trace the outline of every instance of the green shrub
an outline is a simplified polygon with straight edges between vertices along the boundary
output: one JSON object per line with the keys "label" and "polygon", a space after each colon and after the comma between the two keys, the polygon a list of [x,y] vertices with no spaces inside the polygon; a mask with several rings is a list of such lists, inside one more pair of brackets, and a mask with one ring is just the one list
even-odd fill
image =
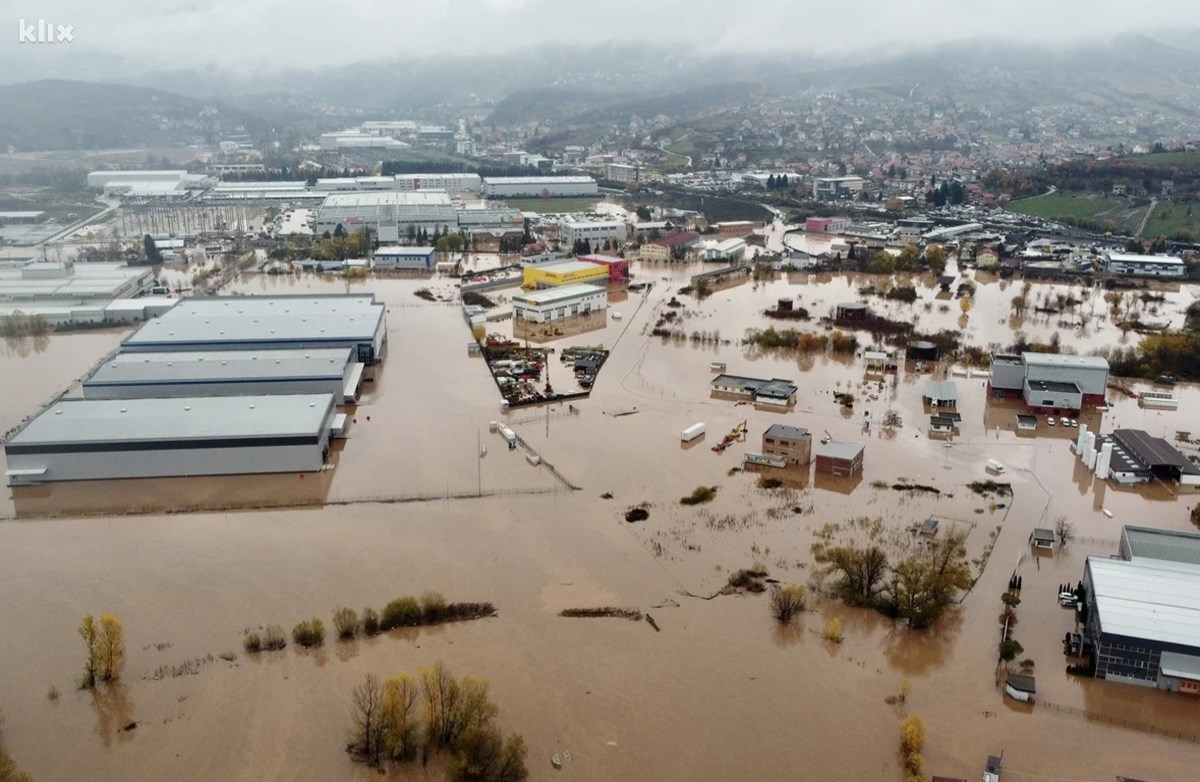
{"label": "green shrub", "polygon": [[378,612],[372,608],[368,607],[363,609],[361,616],[362,626],[363,633],[368,636],[372,636],[378,633],[380,629],[380,621]]}
{"label": "green shrub", "polygon": [[690,506],[709,502],[716,496],[716,487],[698,486],[693,490],[691,494],[680,499],[681,504]]}
{"label": "green shrub", "polygon": [[299,622],[293,629],[292,633],[293,641],[297,644],[304,647],[316,647],[324,645],[325,631],[322,621],[315,617],[311,619]]}
{"label": "green shrub", "polygon": [[262,634],[262,648],[269,651],[280,650],[286,648],[286,637],[284,633],[283,628],[278,625],[272,624],[266,626]]}
{"label": "green shrub", "polygon": [[351,639],[356,635],[358,627],[358,616],[354,610],[346,607],[340,607],[333,613],[333,624],[337,634],[340,639]]}
{"label": "green shrub", "polygon": [[443,596],[439,593],[430,591],[423,594],[421,600],[422,623],[427,624],[434,624],[443,621],[446,617],[446,602]]}
{"label": "green shrub", "polygon": [[383,609],[380,620],[380,630],[387,631],[404,626],[419,626],[422,622],[422,613],[420,605],[416,598],[409,596],[405,596],[392,601]]}
{"label": "green shrub", "polygon": [[243,643],[243,647],[247,653],[258,653],[262,648],[262,637],[256,632],[248,632],[244,638]]}
{"label": "green shrub", "polygon": [[772,614],[780,623],[785,624],[791,622],[793,618],[804,611],[806,606],[806,592],[804,586],[794,585],[784,585],[773,588],[771,596],[771,608]]}

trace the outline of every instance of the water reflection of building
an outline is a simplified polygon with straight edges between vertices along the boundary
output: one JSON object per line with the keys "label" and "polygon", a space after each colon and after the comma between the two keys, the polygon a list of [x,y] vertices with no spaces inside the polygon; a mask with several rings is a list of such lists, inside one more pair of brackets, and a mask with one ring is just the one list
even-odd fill
{"label": "water reflection of building", "polygon": [[1070,639],[1093,657],[1096,677],[1142,686],[1200,695],[1200,534],[1152,528],[1124,526],[1117,558],[1090,556],[1086,559],[1083,580],[1083,627],[1081,635]]}

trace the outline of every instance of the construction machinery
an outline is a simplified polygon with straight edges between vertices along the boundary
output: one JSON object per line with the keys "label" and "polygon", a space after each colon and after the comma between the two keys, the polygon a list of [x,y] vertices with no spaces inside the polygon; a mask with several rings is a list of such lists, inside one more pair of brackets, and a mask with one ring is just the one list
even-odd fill
{"label": "construction machinery", "polygon": [[711,449],[718,454],[722,453],[731,445],[736,442],[744,442],[748,431],[748,421],[744,420],[735,426],[720,442]]}

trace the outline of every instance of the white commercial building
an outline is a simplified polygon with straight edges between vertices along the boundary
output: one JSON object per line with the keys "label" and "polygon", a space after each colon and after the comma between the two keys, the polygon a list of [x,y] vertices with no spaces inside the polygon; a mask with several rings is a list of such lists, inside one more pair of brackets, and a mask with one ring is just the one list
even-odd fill
{"label": "white commercial building", "polygon": [[864,178],[856,176],[841,176],[837,177],[819,177],[813,179],[813,197],[818,200],[851,197],[862,191],[866,183]]}
{"label": "white commercial building", "polygon": [[397,150],[408,149],[412,145],[387,136],[361,132],[357,130],[344,131],[320,134],[319,143],[322,150],[331,151],[343,149],[368,149]]}
{"label": "white commercial building", "polygon": [[333,193],[325,197],[316,217],[315,232],[320,235],[327,231],[333,234],[339,225],[348,233],[366,228],[376,235],[381,243],[394,243],[407,234],[409,228],[442,233],[458,229],[457,212],[445,192],[388,192],[363,192]]}
{"label": "white commercial building", "polygon": [[527,293],[516,294],[511,297],[514,320],[525,320],[538,323],[546,323],[578,315],[584,315],[607,309],[607,292],[604,287],[581,283],[550,288]]}
{"label": "white commercial building", "polygon": [[1173,256],[1112,253],[1106,253],[1108,273],[1132,276],[1176,277],[1185,277],[1186,269],[1184,262],[1178,257]]}
{"label": "white commercial building", "polygon": [[623,220],[614,220],[585,219],[572,216],[565,216],[560,223],[560,240],[571,245],[578,241],[589,241],[595,250],[598,244],[610,239],[623,243],[627,238],[628,226]]}
{"label": "white commercial building", "polygon": [[362,381],[364,367],[351,347],[340,348],[245,351],[187,351],[122,353],[102,363],[81,385],[86,399],[128,399],[174,397],[270,395],[277,394],[332,394],[339,403],[356,401]]}
{"label": "white commercial building", "polygon": [[149,287],[153,281],[153,271],[148,267],[131,267],[118,263],[89,263],[33,261],[26,261],[0,265],[0,303],[27,304],[47,303],[57,305],[70,302],[91,303],[101,307],[111,300],[134,295]]}
{"label": "white commercial building", "polygon": [[587,176],[531,176],[529,177],[487,177],[482,180],[482,192],[484,196],[492,198],[578,197],[598,195],[598,186],[596,180]]}
{"label": "white commercial building", "polygon": [[747,253],[747,244],[743,238],[730,238],[720,242],[715,245],[704,250],[705,261],[742,261]]}
{"label": "white commercial building", "polygon": [[147,182],[168,183],[179,183],[189,174],[186,170],[114,170],[112,171],[92,171],[87,176],[87,187],[95,189],[103,189],[111,185]]}
{"label": "white commercial building", "polygon": [[447,173],[443,174],[403,174],[384,176],[341,177],[318,179],[313,189],[322,192],[391,191],[407,192],[420,191],[441,191],[449,194],[478,193],[481,188],[481,177],[474,173]]}
{"label": "white commercial building", "polygon": [[386,338],[385,306],[375,302],[373,294],[349,295],[330,294],[299,296],[245,296],[186,298],[168,312],[146,323],[122,342],[122,352],[208,351],[346,347],[356,348],[356,360],[368,364],[379,363]]}
{"label": "white commercial building", "polygon": [[436,248],[428,246],[389,246],[378,248],[374,254],[374,265],[379,268],[386,269],[432,269]]}
{"label": "white commercial building", "polygon": [[59,401],[45,410],[4,444],[9,485],[79,480],[320,471],[324,465],[336,417],[334,394],[261,396],[96,400],[90,399]]}

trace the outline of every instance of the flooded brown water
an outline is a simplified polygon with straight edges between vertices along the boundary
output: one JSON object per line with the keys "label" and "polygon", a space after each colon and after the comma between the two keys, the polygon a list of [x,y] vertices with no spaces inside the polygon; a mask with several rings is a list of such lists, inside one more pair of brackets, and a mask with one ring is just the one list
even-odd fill
{"label": "flooded brown water", "polygon": [[[900,780],[896,725],[907,710],[926,718],[928,773],[977,778],[985,755],[1002,751],[1015,778],[1191,780],[1200,755],[1199,745],[1043,707],[1013,709],[994,686],[999,599],[1015,567],[1026,579],[1016,636],[1036,665],[1041,701],[1173,731],[1196,722],[1190,699],[1065,676],[1060,640],[1073,621],[1054,601],[1058,583],[1079,579],[1085,555],[1112,553],[1122,522],[1184,528],[1196,495],[1174,496],[1165,489],[1118,490],[1093,483],[1069,453],[1070,431],[1041,427],[1033,438],[1012,431],[1016,407],[986,404],[982,377],[958,379],[962,428],[949,447],[925,434],[920,375],[903,373],[893,388],[866,384],[855,360],[747,352],[735,345],[696,347],[648,337],[649,326],[688,270],[645,269],[643,277],[673,279],[617,305],[623,319],[554,345],[602,342],[613,351],[592,395],[573,416],[560,407],[517,410],[503,419],[584,491],[396,504],[359,503],[310,509],[46,519],[29,517],[86,503],[113,508],[132,498],[149,508],[198,504],[229,498],[322,500],[555,487],[558,483],[488,432],[487,421],[501,419],[498,393],[481,360],[466,357],[468,332],[456,307],[424,303],[411,294],[419,286],[448,294],[448,283],[396,279],[364,283],[389,304],[387,359],[362,400],[334,470],[316,480],[285,476],[247,481],[157,481],[41,487],[25,517],[0,526],[0,689],[8,719],[2,738],[18,762],[41,780],[193,779],[373,779],[343,753],[349,689],[368,671],[387,676],[444,659],[456,672],[490,678],[505,728],[525,735],[533,779],[796,779],[817,768],[829,779]],[[807,584],[811,531],[824,522],[871,514],[905,526],[933,514],[971,529],[967,546],[975,557],[1001,527],[987,567],[975,589],[930,633],[907,632],[875,614],[819,600],[794,628],[777,628],[761,595],[694,599],[717,590],[731,570],[760,561],[780,580]],[[498,605],[497,618],[249,659],[239,652],[243,628],[372,604],[428,589]],[[809,477],[787,492],[759,490],[754,473],[727,474],[775,421],[867,445],[863,480],[850,484]],[[51,337],[45,351],[0,356],[4,377],[37,376],[4,397],[3,414],[13,423],[76,378],[120,339],[108,333]],[[85,612],[114,611],[126,624],[130,659],[122,689],[94,697],[71,687],[81,661],[74,626]],[[832,282],[731,287],[696,307],[686,326],[736,339],[785,285],[810,303],[838,301]],[[730,372],[791,378],[801,389],[796,410],[782,414],[709,397],[709,361],[725,361]],[[1143,411],[1130,399],[1088,417],[1091,425],[1139,426],[1171,438],[1177,429],[1200,431],[1200,391],[1186,386],[1178,412]],[[1032,558],[1028,531],[1061,514],[1074,519],[1080,538],[1054,557]],[[966,490],[990,457],[1004,460],[1016,492],[1009,508]],[[234,288],[244,292],[342,290],[346,284],[311,278],[246,278]],[[650,613],[662,629],[618,619],[562,619],[562,607],[631,606]],[[865,410],[876,420],[891,407],[905,419],[895,432],[862,431]],[[719,486],[712,504],[685,509],[677,499],[699,484]],[[872,487],[902,478],[938,487],[939,497]],[[750,436],[720,456],[710,446],[744,419]],[[194,675],[154,679],[156,670],[206,656]],[[699,420],[708,424],[705,440],[681,449],[678,432]],[[842,620],[846,642],[831,646],[819,633],[831,615]],[[906,676],[914,692],[904,708],[883,703]],[[622,511],[640,501],[651,503],[648,521],[627,525]],[[860,397],[853,413],[844,415],[831,393],[850,388]],[[548,757],[565,749],[573,761],[554,772]],[[56,703],[45,697],[50,684],[64,693]]]}

